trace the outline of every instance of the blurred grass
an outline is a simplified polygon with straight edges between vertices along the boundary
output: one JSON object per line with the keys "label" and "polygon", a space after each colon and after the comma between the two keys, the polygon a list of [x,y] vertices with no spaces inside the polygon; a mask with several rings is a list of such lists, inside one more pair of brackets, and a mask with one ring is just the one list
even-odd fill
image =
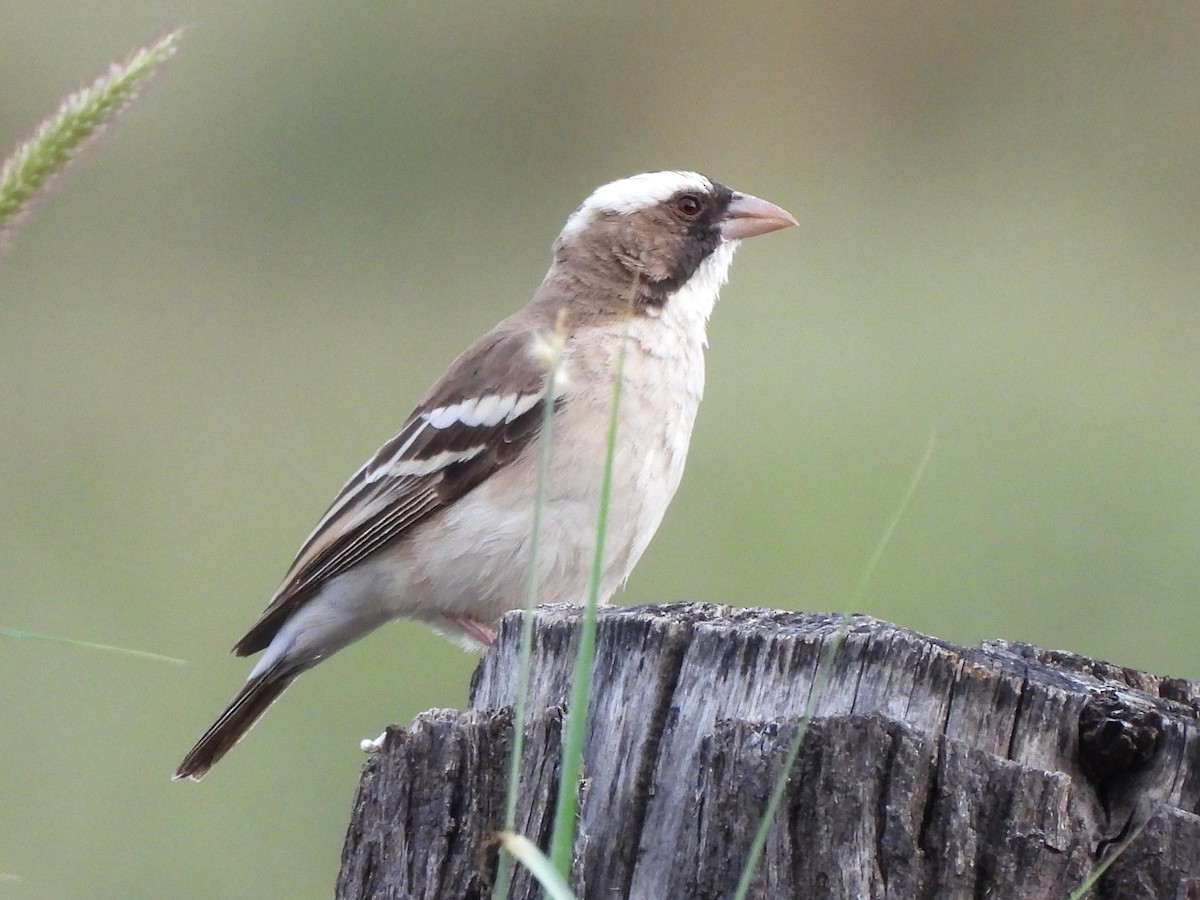
{"label": "blurred grass", "polygon": [[110,63],[109,68],[90,84],[66,96],[54,112],[43,118],[27,139],[21,142],[5,157],[0,173],[0,255],[4,252],[19,222],[28,215],[38,198],[73,160],[77,159],[124,110],[135,101],[140,91],[177,48],[182,32],[177,29],[134,49],[124,61]]}
{"label": "blurred grass", "polygon": [[1193,4],[854,4],[753,7],[520,4],[332,8],[318,3],[183,4],[16,3],[4,11],[0,143],[17,141],[60,96],[142,35],[185,20],[190,42],[169,73],[22,232],[0,270],[0,564],[4,626],[150,649],[194,662],[183,670],[8,641],[1,656],[0,870],[20,876],[11,896],[157,896],[167,884],[192,896],[328,896],[365,737],[430,706],[462,706],[473,659],[413,625],[393,625],[309,674],[202,786],[170,784],[170,770],[247,670],[224,652],[261,609],[294,551],[341,482],[386,438],[434,376],[470,340],[525,300],[542,277],[556,230],[591,187],[611,178],[662,166],[692,166],[791,209],[803,225],[744,247],[710,329],[709,385],[681,492],[623,598],[630,603],[687,597],[808,609],[840,609],[932,424],[939,450],[862,603],[864,611],[959,642],[1006,636],[1161,672],[1199,678],[1193,623],[1200,575],[1200,306],[1197,40],[1200,12]]}

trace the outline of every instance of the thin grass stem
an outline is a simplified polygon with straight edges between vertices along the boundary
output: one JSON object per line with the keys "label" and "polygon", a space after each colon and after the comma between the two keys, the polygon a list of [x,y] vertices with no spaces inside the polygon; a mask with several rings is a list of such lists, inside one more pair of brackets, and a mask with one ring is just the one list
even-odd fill
{"label": "thin grass stem", "polygon": [[535,844],[523,836],[510,832],[503,832],[501,836],[502,845],[508,854],[520,861],[531,873],[550,900],[576,900],[575,894],[571,891],[566,880],[553,865],[547,856],[541,852]]}
{"label": "thin grass stem", "polygon": [[[525,603],[522,619],[520,653],[513,717],[513,734],[507,784],[504,831],[514,837],[524,743],[534,624],[534,609],[537,602],[538,582],[538,564],[542,519],[551,452],[551,442],[558,371],[565,344],[565,319],[560,314],[554,333],[544,348],[543,354],[547,369],[537,465],[529,564],[526,584]],[[492,895],[495,900],[503,900],[508,896],[513,870],[513,855],[507,851],[501,853]],[[502,842],[502,848],[509,848],[508,842]]]}
{"label": "thin grass stem", "polygon": [[0,628],[0,638],[6,638],[22,640],[32,640],[65,645],[104,652],[109,652],[146,660],[182,666],[188,664],[185,660],[151,652],[56,636],[5,628]]}
{"label": "thin grass stem", "polygon": [[1142,833],[1157,811],[1157,807],[1125,838],[1109,852],[1101,862],[1075,890],[1069,895],[1068,900],[1082,900],[1095,885],[1108,869],[1128,848]]}
{"label": "thin grass stem", "polygon": [[[782,769],[773,786],[766,809],[757,829],[733,896],[734,900],[744,900],[747,896],[773,821],[780,804],[797,757],[819,701],[824,694],[833,670],[833,663],[845,639],[851,619],[851,613],[846,613],[822,654],[813,683],[810,688],[803,713],[784,759]],[[892,536],[914,496],[932,455],[936,441],[936,432],[931,430],[924,452],[901,500],[892,515],[864,568],[851,598],[850,610],[857,608]]]}
{"label": "thin grass stem", "polygon": [[596,624],[615,452],[619,410],[629,332],[628,322],[621,342],[616,368],[603,474],[600,491],[595,550],[588,592],[581,623],[578,649],[572,679],[564,741],[558,795],[551,843],[550,858],[556,868],[565,878],[569,877],[573,852],[578,796],[594,655]]}

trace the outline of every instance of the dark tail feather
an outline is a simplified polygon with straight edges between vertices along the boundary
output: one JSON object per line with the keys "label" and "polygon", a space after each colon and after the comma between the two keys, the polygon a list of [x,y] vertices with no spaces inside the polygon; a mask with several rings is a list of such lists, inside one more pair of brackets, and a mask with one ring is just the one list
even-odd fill
{"label": "dark tail feather", "polygon": [[270,669],[247,681],[224,711],[187,754],[173,775],[176,780],[187,778],[198,781],[245,735],[300,673],[296,670],[282,670],[278,663]]}

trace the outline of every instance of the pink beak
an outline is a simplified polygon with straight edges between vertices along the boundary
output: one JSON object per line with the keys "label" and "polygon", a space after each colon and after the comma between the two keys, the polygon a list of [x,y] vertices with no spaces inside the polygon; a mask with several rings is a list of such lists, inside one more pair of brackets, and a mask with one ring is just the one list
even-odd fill
{"label": "pink beak", "polygon": [[799,224],[795,217],[779,206],[751,195],[735,192],[719,227],[722,235],[727,240],[736,240],[768,233]]}

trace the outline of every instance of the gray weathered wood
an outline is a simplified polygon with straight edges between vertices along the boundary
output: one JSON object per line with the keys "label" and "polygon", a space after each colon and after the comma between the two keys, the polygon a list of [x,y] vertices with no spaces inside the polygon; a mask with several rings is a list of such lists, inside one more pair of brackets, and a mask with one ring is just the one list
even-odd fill
{"label": "gray weathered wood", "polygon": [[[964,649],[872,618],[736,609],[700,603],[601,611],[572,883],[581,898],[715,898],[729,896],[831,640],[844,628],[846,638],[833,660],[755,878],[755,897],[1067,897],[1117,841],[1142,829],[1092,893],[1095,898],[1198,897],[1200,886],[1200,685],[1005,641]],[[343,855],[338,897],[484,897],[495,862],[494,832],[502,816],[521,617],[513,613],[475,672],[470,712],[426,712],[407,729],[392,728],[383,748],[364,768]],[[575,649],[577,608],[539,608],[518,830],[545,846],[553,810],[562,724]],[[540,896],[526,874],[518,874],[511,897]]]}

